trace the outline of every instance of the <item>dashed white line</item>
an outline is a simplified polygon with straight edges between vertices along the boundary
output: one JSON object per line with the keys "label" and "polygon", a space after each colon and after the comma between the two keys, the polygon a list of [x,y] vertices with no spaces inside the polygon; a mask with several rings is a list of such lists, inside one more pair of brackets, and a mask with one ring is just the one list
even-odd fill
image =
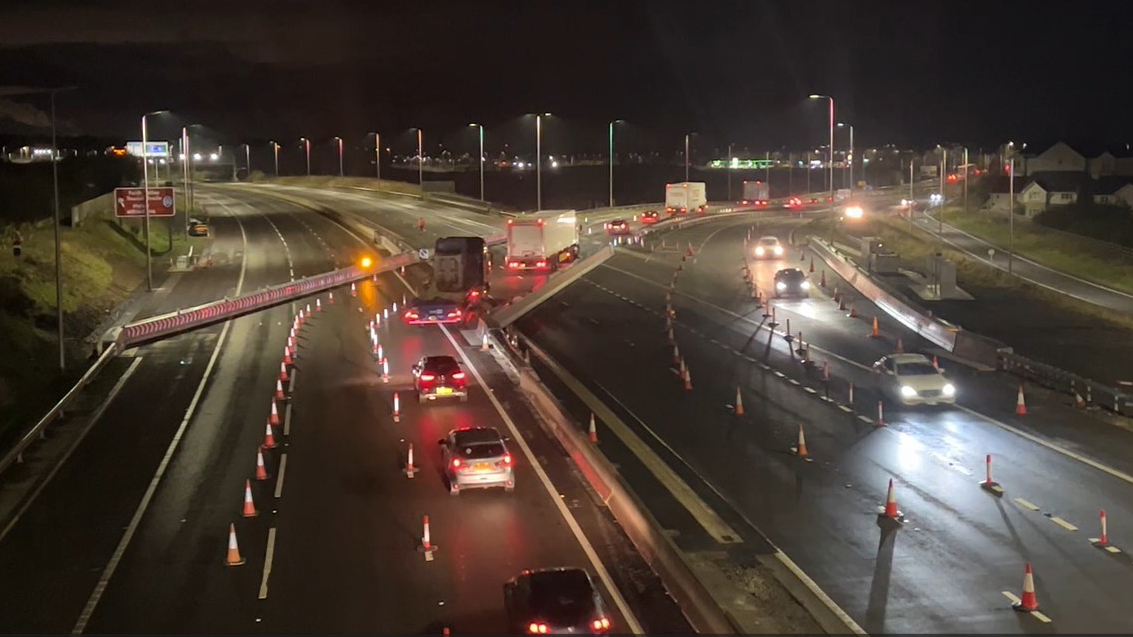
{"label": "dashed white line", "polygon": [[276,534],[276,527],[270,527],[268,536],[265,560],[260,588],[258,598],[262,600],[267,598],[268,594],[268,582],[272,567]]}
{"label": "dashed white line", "polygon": [[288,403],[285,408],[284,415],[284,421],[283,432],[284,436],[290,436],[290,427],[292,411],[292,404]]}
{"label": "dashed white line", "polygon": [[279,473],[274,493],[274,497],[277,499],[281,498],[282,490],[283,488],[287,463],[287,454],[284,452],[281,456]]}
{"label": "dashed white line", "polygon": [[1079,529],[1074,525],[1060,517],[1056,516],[1051,517],[1051,521],[1061,526],[1069,531],[1076,531]]}
{"label": "dashed white line", "polygon": [[1014,498],[1014,500],[1017,504],[1033,511],[1041,510],[1039,506],[1024,499],[1019,497]]}

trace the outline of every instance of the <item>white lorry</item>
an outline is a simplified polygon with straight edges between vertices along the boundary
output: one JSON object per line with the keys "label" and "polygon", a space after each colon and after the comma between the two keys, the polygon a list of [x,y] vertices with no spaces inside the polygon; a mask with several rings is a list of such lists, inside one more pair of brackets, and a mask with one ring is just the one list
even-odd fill
{"label": "white lorry", "polygon": [[579,248],[579,227],[575,210],[554,210],[521,215],[507,220],[507,240],[505,266],[509,272],[556,270],[562,264],[577,259]]}
{"label": "white lorry", "polygon": [[747,205],[766,206],[769,202],[769,185],[761,180],[750,181],[746,180],[743,183],[743,193],[742,204]]}
{"label": "white lorry", "polygon": [[667,184],[665,200],[666,211],[670,214],[685,214],[691,211],[702,213],[707,211],[707,204],[705,182],[680,182]]}

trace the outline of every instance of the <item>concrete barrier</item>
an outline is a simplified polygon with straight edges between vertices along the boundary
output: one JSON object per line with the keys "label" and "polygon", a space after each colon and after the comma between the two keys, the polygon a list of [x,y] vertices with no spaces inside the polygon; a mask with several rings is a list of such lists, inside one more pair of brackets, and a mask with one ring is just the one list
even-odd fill
{"label": "concrete barrier", "polygon": [[604,262],[614,254],[614,247],[606,246],[596,253],[571,265],[568,269],[552,274],[544,285],[537,290],[528,294],[519,300],[489,315],[487,322],[494,327],[500,328],[507,327],[542,303]]}

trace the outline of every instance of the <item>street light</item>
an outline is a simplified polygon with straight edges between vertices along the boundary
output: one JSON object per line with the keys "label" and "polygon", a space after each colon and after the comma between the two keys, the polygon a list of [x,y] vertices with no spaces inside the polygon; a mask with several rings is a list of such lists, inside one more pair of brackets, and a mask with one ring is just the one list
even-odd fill
{"label": "street light", "polygon": [[418,155],[419,181],[419,186],[423,185],[423,136],[421,128],[415,128],[417,135]]}
{"label": "street light", "polygon": [[1013,274],[1013,223],[1015,202],[1014,195],[1014,146],[1013,142],[1009,142],[1007,146],[1007,155],[1009,163],[1008,173],[1009,172],[1009,240],[1008,263],[1008,273]]}
{"label": "street light", "polygon": [[244,143],[246,159],[246,171],[247,173],[246,178],[250,180],[251,175],[250,156],[250,146],[248,143]]}
{"label": "street light", "polygon": [[273,150],[274,168],[274,173],[277,178],[279,175],[279,159],[278,155],[280,147],[280,145],[273,141],[269,142]]}
{"label": "street light", "polygon": [[142,137],[143,191],[144,231],[146,246],[147,286],[147,291],[153,292],[152,261],[150,234],[150,220],[148,186],[148,137],[147,118],[151,115],[155,115],[168,112],[167,108],[143,114],[141,121]]}
{"label": "street light", "polygon": [[310,153],[310,140],[304,137],[300,137],[300,142],[305,144],[306,160],[306,171],[308,178],[311,174]]}
{"label": "street light", "polygon": [[834,101],[831,96],[818,94],[809,94],[809,99],[829,99],[829,147],[828,151],[829,175],[829,196],[833,208],[833,196],[834,192],[833,185],[833,163],[835,118]]}
{"label": "street light", "polygon": [[849,153],[848,157],[849,171],[849,187],[851,191],[854,187],[853,166],[854,150],[854,128],[852,124],[847,124],[840,122],[836,125],[839,127],[848,127],[850,136],[849,139]]}
{"label": "street light", "polygon": [[608,204],[611,209],[614,205],[614,163],[615,159],[614,152],[614,128],[616,123],[625,122],[621,119],[617,119],[609,122],[609,200]]}
{"label": "street light", "polygon": [[344,176],[343,148],[343,138],[336,136],[332,138],[337,141],[339,161],[340,173],[340,177]]}
{"label": "street light", "polygon": [[375,156],[376,178],[378,182],[378,187],[380,191],[380,133],[376,132],[368,133],[374,135],[375,140],[374,149]]}
{"label": "street light", "polygon": [[537,211],[541,211],[542,200],[541,193],[541,125],[542,117],[548,117],[552,114],[548,112],[540,115],[536,114],[536,156],[537,178]]}
{"label": "street light", "polygon": [[686,133],[685,138],[684,158],[685,178],[685,182],[688,182],[689,178],[689,166],[690,162],[689,155],[689,145],[690,137],[691,133]]}
{"label": "street light", "polygon": [[481,201],[485,201],[484,180],[484,130],[482,124],[470,123],[469,127],[478,127],[479,149],[480,197]]}

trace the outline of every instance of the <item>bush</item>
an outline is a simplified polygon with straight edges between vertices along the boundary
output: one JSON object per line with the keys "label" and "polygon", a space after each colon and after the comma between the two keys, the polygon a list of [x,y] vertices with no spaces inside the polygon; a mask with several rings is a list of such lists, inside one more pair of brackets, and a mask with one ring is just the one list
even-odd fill
{"label": "bush", "polygon": [[1126,246],[1133,247],[1133,216],[1128,208],[1118,205],[1105,205],[1086,202],[1079,202],[1074,204],[1051,207],[1037,215],[1033,221],[1044,226]]}

